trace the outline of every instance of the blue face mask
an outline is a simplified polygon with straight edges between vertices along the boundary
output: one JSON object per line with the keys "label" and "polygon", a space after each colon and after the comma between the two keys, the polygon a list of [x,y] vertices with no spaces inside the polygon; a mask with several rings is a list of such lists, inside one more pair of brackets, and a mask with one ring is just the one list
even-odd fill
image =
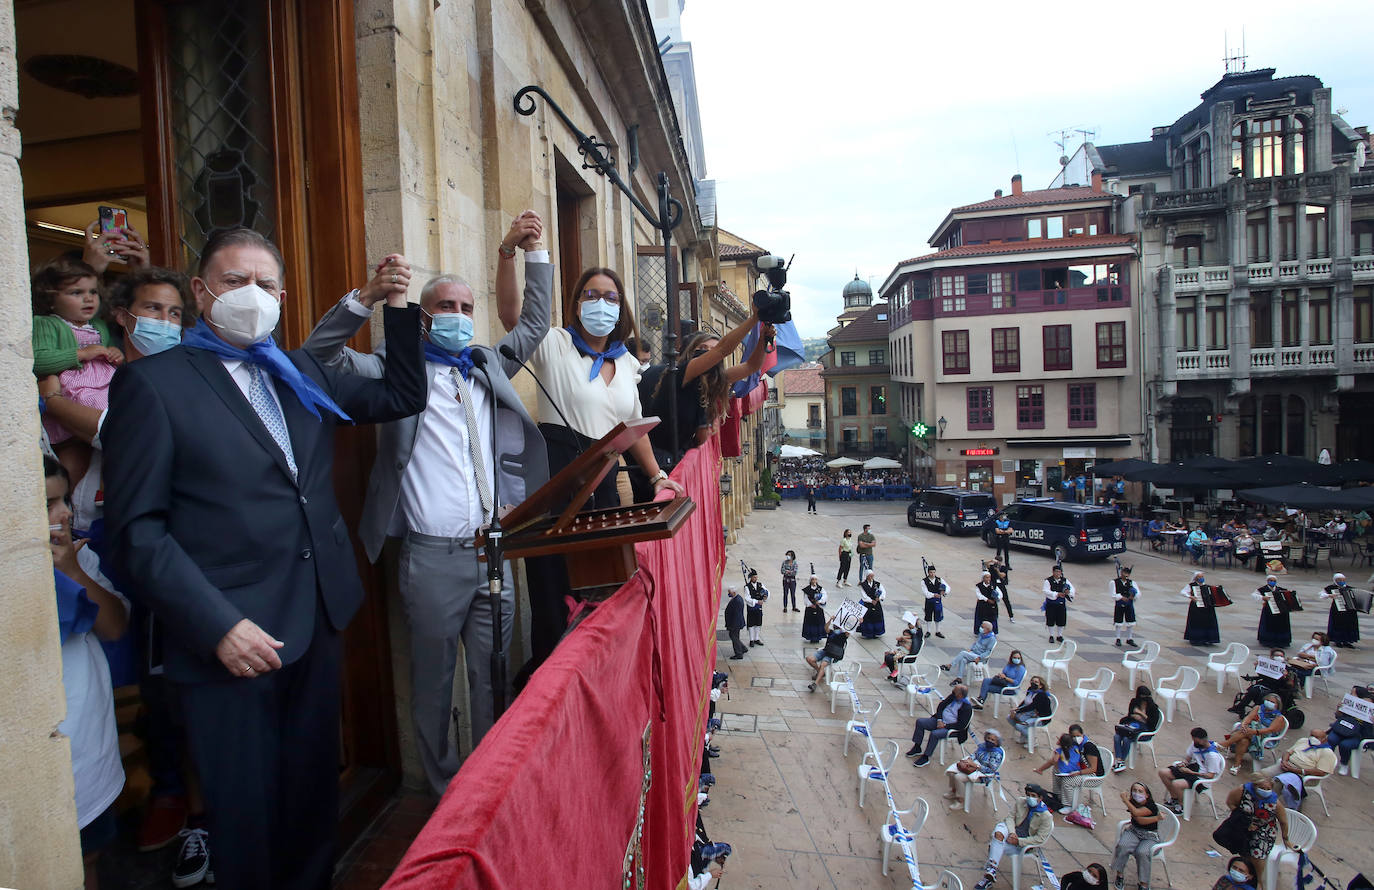
{"label": "blue face mask", "polygon": [[445,313],[432,316],[429,338],[432,343],[443,351],[454,354],[458,353],[468,346],[474,336],[474,327],[472,318],[462,313]]}
{"label": "blue face mask", "polygon": [[604,337],[609,335],[614,329],[619,320],[620,314],[620,304],[610,304],[603,300],[581,301],[579,309],[579,318],[584,329],[591,335],[597,337]]}
{"label": "blue face mask", "polygon": [[134,330],[128,333],[129,340],[142,356],[154,355],[180,344],[182,337],[182,325],[177,322],[139,316],[135,316]]}
{"label": "blue face mask", "polygon": [[1271,588],[1275,588],[1277,585],[1276,586],[1276,581],[1271,580],[1267,582],[1267,586]]}
{"label": "blue face mask", "polygon": [[1262,709],[1267,712],[1273,711],[1277,710],[1277,707],[1271,703],[1266,701],[1262,705]]}

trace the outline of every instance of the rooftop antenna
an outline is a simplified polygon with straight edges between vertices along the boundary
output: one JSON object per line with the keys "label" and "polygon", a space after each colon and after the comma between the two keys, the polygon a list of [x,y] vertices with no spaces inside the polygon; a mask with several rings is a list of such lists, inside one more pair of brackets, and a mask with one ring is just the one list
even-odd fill
{"label": "rooftop antenna", "polygon": [[1229,44],[1229,37],[1224,31],[1224,62],[1226,74],[1233,74],[1245,72],[1248,58],[1246,53],[1245,34],[1243,27],[1242,32],[1242,45],[1238,53],[1233,53]]}
{"label": "rooftop antenna", "polygon": [[1075,128],[1062,128],[1047,134],[1060,150],[1059,164],[1061,168],[1059,180],[1061,186],[1067,186],[1067,168],[1070,159],[1067,153],[1067,147],[1071,133],[1076,132]]}

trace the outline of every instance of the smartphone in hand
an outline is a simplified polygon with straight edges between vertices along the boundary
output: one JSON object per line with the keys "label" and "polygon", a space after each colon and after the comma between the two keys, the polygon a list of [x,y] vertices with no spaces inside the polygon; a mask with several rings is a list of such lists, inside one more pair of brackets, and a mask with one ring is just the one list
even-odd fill
{"label": "smartphone in hand", "polygon": [[123,229],[128,226],[127,212],[123,209],[100,205],[98,209],[98,217],[100,225],[100,232],[103,237],[124,237]]}

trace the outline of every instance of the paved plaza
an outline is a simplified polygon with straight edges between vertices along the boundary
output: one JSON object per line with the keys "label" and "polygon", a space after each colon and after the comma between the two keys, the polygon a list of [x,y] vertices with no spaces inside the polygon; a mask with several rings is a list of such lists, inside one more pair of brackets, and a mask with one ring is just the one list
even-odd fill
{"label": "paved plaza", "polygon": [[[812,560],[834,606],[855,590],[834,588],[841,531],[871,522],[878,541],[875,568],[887,592],[885,638],[867,641],[851,636],[846,658],[862,661],[861,698],[885,703],[873,729],[879,748],[892,738],[908,749],[915,718],[908,716],[905,693],[886,681],[881,654],[892,647],[905,609],[921,612],[921,557],[931,560],[950,586],[943,640],[931,637],[920,655],[923,663],[943,664],[972,640],[973,587],[991,550],[975,537],[948,538],[939,530],[907,527],[904,503],[820,502],[818,516],[806,516],[804,503],[790,502],[777,511],[755,511],[728,554],[725,583],[742,586],[739,559],[756,568],[773,595],[765,606],[764,646],[752,647],[743,661],[729,661],[730,644],[720,621],[717,669],[730,673],[730,697],[717,703],[724,725],[716,740],[723,754],[709,766],[719,780],[703,816],[712,838],[734,845],[721,888],[803,888],[910,887],[905,870],[895,855],[889,877],[882,876],[879,831],[886,813],[881,785],[872,784],[863,810],[858,805],[856,772],[864,747],[852,743],[847,757],[842,753],[849,703],[842,695],[832,715],[828,686],[809,693],[803,651],[816,649],[800,640],[801,613],[782,611],[779,566],[788,548],[797,551],[803,587]],[[923,881],[933,885],[944,868],[955,872],[969,889],[981,876],[989,832],[998,819],[983,796],[975,795],[969,814],[947,809],[945,769],[935,760],[921,770],[899,756],[892,783],[899,807],[923,796],[932,810],[917,840]],[[1091,703],[1082,722],[1090,738],[1107,747],[1131,693],[1114,639],[1109,583],[1116,573],[1111,561],[1066,565],[1077,592],[1064,636],[1080,645],[1071,673],[1075,682],[1105,665],[1117,672],[1107,700],[1108,722]],[[1134,541],[1121,562],[1132,567],[1142,594],[1135,640],[1161,644],[1156,681],[1189,664],[1202,670],[1207,651],[1189,646],[1181,638],[1186,602],[1179,594],[1193,570],[1176,556],[1147,554]],[[1362,780],[1334,775],[1325,782],[1329,818],[1314,796],[1303,807],[1320,832],[1312,860],[1342,888],[1359,871],[1374,874],[1369,828],[1374,776]],[[1136,778],[1147,781],[1158,801],[1163,793],[1149,756],[1142,752],[1135,770],[1106,778],[1107,816],[1094,807],[1095,831],[1056,819],[1047,855],[1060,877],[1093,861],[1109,864],[1118,821],[1126,817],[1118,795]],[[1017,623],[1003,616],[994,665],[1001,667],[1012,647],[1023,650],[1029,675],[1038,674],[1047,645],[1039,589],[1051,566],[1049,557],[1014,549],[1010,590]],[[1225,869],[1226,858],[1208,856],[1217,822],[1203,801],[1167,853],[1167,871],[1156,863],[1151,886],[1209,888]],[[1181,708],[1156,741],[1160,767],[1179,759],[1195,724],[1219,738],[1236,719],[1226,711],[1236,691],[1234,681],[1221,695],[1207,673],[1193,697],[1193,719]],[[1305,730],[1289,732],[1284,749],[1313,726],[1326,727],[1342,694],[1356,681],[1374,680],[1374,650],[1368,642],[1355,649],[1341,649],[1329,695],[1317,681],[1313,700],[1299,702],[1308,717]],[[1236,640],[1256,649],[1257,605],[1248,597],[1262,576],[1222,566],[1208,572],[1209,582],[1223,584],[1237,603],[1218,612],[1223,642]],[[973,733],[994,722],[1004,731],[1007,759],[1001,774],[1009,796],[1030,779],[1050,786],[1050,776],[1031,773],[1047,756],[1041,740],[1031,756],[1001,719],[995,721],[989,708],[974,714]],[[1327,608],[1315,598],[1330,573],[1302,569],[1282,581],[1302,595],[1308,610],[1293,617],[1295,647],[1326,626]],[[1061,673],[1051,689],[1061,698],[1055,736],[1078,717],[1077,701]],[[1216,787],[1219,813],[1226,794],[1246,778],[1225,775]],[[1348,570],[1349,558],[1336,561],[1360,585],[1369,570]],[[1126,865],[1126,888],[1135,888],[1135,860]],[[1279,887],[1293,887],[1291,870],[1284,870]],[[1010,868],[994,887],[1011,888]],[[849,580],[858,582],[857,559]],[[1374,631],[1366,616],[1366,641]],[[916,717],[927,714],[918,700]]]}

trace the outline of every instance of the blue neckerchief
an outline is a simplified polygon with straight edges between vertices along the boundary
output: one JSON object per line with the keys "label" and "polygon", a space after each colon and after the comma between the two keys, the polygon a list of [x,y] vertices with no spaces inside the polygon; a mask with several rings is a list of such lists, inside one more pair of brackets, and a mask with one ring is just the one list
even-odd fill
{"label": "blue neckerchief", "polygon": [[55,590],[61,642],[65,643],[71,636],[92,631],[100,608],[88,599],[85,588],[58,570],[54,569]]}
{"label": "blue neckerchief", "polygon": [[980,635],[979,640],[985,640],[991,637],[995,637],[995,632],[990,631]]}
{"label": "blue neckerchief", "polygon": [[464,380],[468,380],[474,364],[471,358],[471,347],[465,348],[456,356],[443,350],[426,340],[423,345],[425,360],[457,368]]}
{"label": "blue neckerchief", "polygon": [[594,359],[588,380],[591,381],[596,379],[606,359],[613,360],[626,353],[627,349],[623,342],[618,340],[610,342],[604,351],[598,352],[588,345],[574,327],[568,325],[565,329],[569,334],[574,345],[580,354]]}
{"label": "blue neckerchief", "polygon": [[1028,807],[1028,812],[1033,813],[1045,812],[1049,809],[1042,798],[1038,804],[1034,807]]}
{"label": "blue neckerchief", "polygon": [[1329,741],[1319,743],[1314,741],[1309,735],[1308,742],[1308,749],[1333,748]]}
{"label": "blue neckerchief", "polygon": [[183,337],[182,346],[208,351],[224,359],[247,362],[260,368],[287,386],[307,410],[318,420],[322,419],[318,408],[322,408],[351,423],[351,418],[316,383],[301,372],[286,356],[271,337],[242,349],[231,345],[214,334],[202,317]]}

